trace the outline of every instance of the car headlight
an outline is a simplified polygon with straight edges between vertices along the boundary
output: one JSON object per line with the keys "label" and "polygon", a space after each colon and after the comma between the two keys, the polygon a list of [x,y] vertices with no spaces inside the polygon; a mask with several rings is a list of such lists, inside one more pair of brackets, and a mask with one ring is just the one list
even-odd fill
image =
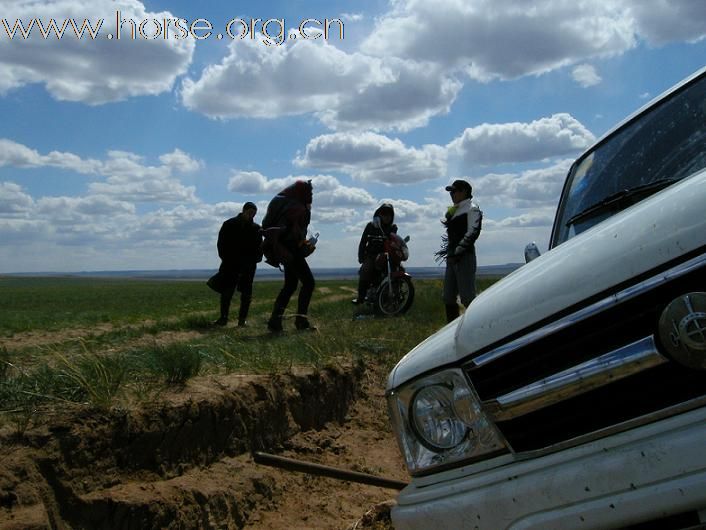
{"label": "car headlight", "polygon": [[454,405],[454,394],[453,389],[443,385],[430,385],[419,390],[412,399],[411,414],[413,425],[422,442],[433,450],[443,450],[450,449],[461,443],[468,433],[469,427],[457,416]]}
{"label": "car headlight", "polygon": [[506,447],[500,435],[482,411],[477,397],[461,369],[446,370],[409,384],[388,394],[388,403],[392,420],[401,450],[411,474],[422,474],[438,467],[472,460],[484,456],[505,451]]}

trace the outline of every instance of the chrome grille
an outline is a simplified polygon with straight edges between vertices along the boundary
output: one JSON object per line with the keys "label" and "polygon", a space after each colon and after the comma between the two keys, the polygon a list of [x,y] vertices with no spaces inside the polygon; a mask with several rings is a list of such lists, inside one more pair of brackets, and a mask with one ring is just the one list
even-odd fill
{"label": "chrome grille", "polygon": [[706,396],[706,372],[684,367],[668,358],[655,335],[660,314],[666,305],[678,295],[692,291],[706,291],[706,255],[701,255],[686,262],[647,277],[632,285],[624,286],[616,294],[606,294],[590,303],[525,334],[506,344],[478,354],[464,367],[487,411],[494,420],[514,451],[538,450],[573,439],[579,439],[591,433],[640,418],[649,421],[649,416],[670,407]]}

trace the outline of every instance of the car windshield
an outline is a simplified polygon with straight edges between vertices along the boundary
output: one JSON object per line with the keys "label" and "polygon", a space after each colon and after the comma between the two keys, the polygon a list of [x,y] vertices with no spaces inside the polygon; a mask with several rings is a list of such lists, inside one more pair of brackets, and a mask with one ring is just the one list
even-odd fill
{"label": "car windshield", "polygon": [[552,247],[561,243],[669,185],[706,167],[706,74],[703,74],[621,128],[572,165],[562,196],[553,232]]}

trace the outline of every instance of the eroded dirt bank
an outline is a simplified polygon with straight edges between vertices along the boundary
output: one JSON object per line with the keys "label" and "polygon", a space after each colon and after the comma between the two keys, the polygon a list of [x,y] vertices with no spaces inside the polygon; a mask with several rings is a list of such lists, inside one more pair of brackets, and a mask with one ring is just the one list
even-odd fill
{"label": "eroded dirt bank", "polygon": [[139,410],[98,414],[79,409],[69,416],[53,418],[40,428],[28,431],[20,441],[9,432],[0,434],[0,528],[24,529],[263,528],[364,528],[363,514],[379,503],[394,498],[394,491],[284,471],[255,464],[250,456],[253,451],[261,451],[404,480],[405,475],[386,422],[381,381],[362,366],[347,368],[330,368],[311,374],[248,377],[235,375],[195,379],[183,390]]}

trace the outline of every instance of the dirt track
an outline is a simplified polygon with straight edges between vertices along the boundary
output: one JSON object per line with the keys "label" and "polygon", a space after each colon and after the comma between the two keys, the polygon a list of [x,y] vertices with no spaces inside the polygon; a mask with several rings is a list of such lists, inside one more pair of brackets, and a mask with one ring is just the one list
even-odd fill
{"label": "dirt track", "polygon": [[280,470],[255,464],[250,454],[257,450],[406,481],[407,477],[387,423],[383,392],[384,375],[378,367],[357,367],[346,369],[334,368],[311,374],[247,377],[235,375],[193,379],[187,388],[141,410],[97,415],[78,409],[70,416],[51,418],[42,428],[28,431],[23,440],[16,440],[10,432],[0,432],[0,528],[82,528],[89,529],[196,528],[300,529],[309,528],[389,528],[384,521],[389,506],[379,504],[393,499],[396,491]]}

